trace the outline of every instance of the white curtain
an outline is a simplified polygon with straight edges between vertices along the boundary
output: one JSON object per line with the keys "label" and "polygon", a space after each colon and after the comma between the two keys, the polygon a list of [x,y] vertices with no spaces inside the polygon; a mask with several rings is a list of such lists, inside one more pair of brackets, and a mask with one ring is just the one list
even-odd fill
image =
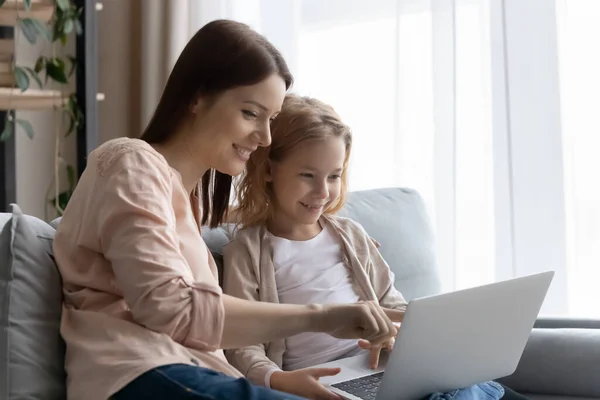
{"label": "white curtain", "polygon": [[212,18],[231,18],[246,22],[267,36],[283,52],[296,78],[294,92],[314,96],[332,104],[355,132],[350,177],[350,190],[403,186],[417,189],[425,200],[436,231],[440,274],[444,290],[453,290],[547,270],[557,271],[541,314],[580,317],[600,317],[600,189],[595,177],[599,169],[600,131],[600,48],[594,39],[600,37],[600,3],[593,0],[376,0],[226,0],[218,1],[192,1],[198,13],[180,13],[192,33]]}

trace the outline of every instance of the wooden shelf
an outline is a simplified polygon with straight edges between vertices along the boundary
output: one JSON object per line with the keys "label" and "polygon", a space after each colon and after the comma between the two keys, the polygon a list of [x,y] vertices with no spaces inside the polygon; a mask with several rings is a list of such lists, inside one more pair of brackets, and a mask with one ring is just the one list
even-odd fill
{"label": "wooden shelf", "polygon": [[25,5],[23,0],[6,0],[2,7],[0,7],[0,26],[16,26],[18,18],[30,18],[37,19],[43,22],[49,22],[54,12],[54,5],[48,1],[40,0],[32,0],[30,9],[25,11]]}
{"label": "wooden shelf", "polygon": [[69,98],[59,91],[53,90],[45,90],[29,89],[24,92],[17,88],[0,88],[0,110],[45,110],[64,106]]}
{"label": "wooden shelf", "polygon": [[14,39],[10,38],[12,39],[0,39],[0,61],[8,61],[12,62],[12,58],[14,53]]}

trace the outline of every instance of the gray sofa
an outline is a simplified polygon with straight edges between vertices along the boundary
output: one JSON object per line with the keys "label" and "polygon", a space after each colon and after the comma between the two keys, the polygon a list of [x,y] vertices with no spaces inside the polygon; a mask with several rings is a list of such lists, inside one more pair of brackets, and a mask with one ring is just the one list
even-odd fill
{"label": "gray sofa", "polygon": [[[64,345],[59,334],[61,306],[60,277],[52,258],[51,244],[54,231],[53,225],[22,213],[15,205],[12,212],[0,214],[0,400],[33,399],[65,399]],[[502,379],[505,384],[534,399],[600,399],[600,321],[539,320],[531,335],[517,370],[513,375]],[[396,274],[396,285],[408,299],[439,292],[440,286],[436,271],[434,240],[422,202],[418,194],[411,190],[395,188],[351,193],[343,213],[359,221],[374,238],[381,243],[381,252]],[[204,229],[203,236],[218,262],[222,260],[221,250],[231,234],[231,226],[215,229]]]}

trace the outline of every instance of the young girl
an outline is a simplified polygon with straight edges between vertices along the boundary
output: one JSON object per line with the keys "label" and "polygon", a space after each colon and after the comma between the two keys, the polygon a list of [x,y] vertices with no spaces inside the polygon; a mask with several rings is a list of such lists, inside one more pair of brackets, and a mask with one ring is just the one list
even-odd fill
{"label": "young girl", "polygon": [[[376,243],[356,221],[334,215],[343,206],[347,184],[348,164],[352,140],[351,132],[331,107],[317,100],[290,94],[286,96],[281,112],[271,123],[272,141],[270,147],[258,149],[250,158],[238,192],[237,219],[242,228],[224,250],[224,291],[230,295],[264,302],[300,304],[353,303],[361,300],[378,302],[382,307],[404,310],[407,304],[402,295],[393,286],[394,276],[377,249]],[[369,347],[366,343],[353,340],[335,339],[325,334],[308,332],[277,341],[227,351],[229,362],[254,383],[309,398],[340,399],[318,382],[319,377],[338,374],[339,369],[315,369],[311,366],[355,355]],[[370,349],[372,366],[376,367],[381,348]],[[503,396],[502,388],[496,385],[496,398]]]}

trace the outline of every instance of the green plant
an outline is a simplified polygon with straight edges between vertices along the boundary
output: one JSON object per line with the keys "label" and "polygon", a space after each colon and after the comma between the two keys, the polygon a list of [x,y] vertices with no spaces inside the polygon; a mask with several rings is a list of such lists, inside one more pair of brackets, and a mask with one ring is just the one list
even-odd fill
{"label": "green plant", "polygon": [[[34,82],[39,89],[45,88],[49,81],[60,86],[63,99],[63,105],[57,108],[64,119],[63,123],[67,126],[63,137],[67,137],[81,126],[84,117],[78,103],[75,93],[66,93],[66,87],[69,82],[69,78],[76,72],[76,58],[70,55],[64,56],[56,55],[56,46],[60,44],[63,51],[69,35],[74,32],[79,36],[82,32],[81,17],[82,9],[77,7],[69,0],[55,0],[53,16],[48,23],[36,19],[17,16],[18,26],[29,43],[36,44],[39,37],[52,45],[52,56],[39,55],[34,66],[26,66],[16,65],[13,60],[14,81],[17,87],[23,92],[29,90]],[[73,192],[76,182],[75,168],[64,160],[60,153],[60,138],[57,133],[55,143],[55,161],[54,184],[50,186],[47,196],[49,201],[54,207],[58,215],[61,215]],[[18,124],[30,139],[34,139],[34,130],[32,125],[29,121],[17,118],[14,110],[8,110],[6,114],[4,131],[0,134],[0,141],[8,139]],[[59,178],[60,168],[64,168],[67,178],[67,189],[60,191]],[[24,0],[25,10],[31,10],[31,0]],[[0,0],[0,7],[4,6],[5,0]]]}

